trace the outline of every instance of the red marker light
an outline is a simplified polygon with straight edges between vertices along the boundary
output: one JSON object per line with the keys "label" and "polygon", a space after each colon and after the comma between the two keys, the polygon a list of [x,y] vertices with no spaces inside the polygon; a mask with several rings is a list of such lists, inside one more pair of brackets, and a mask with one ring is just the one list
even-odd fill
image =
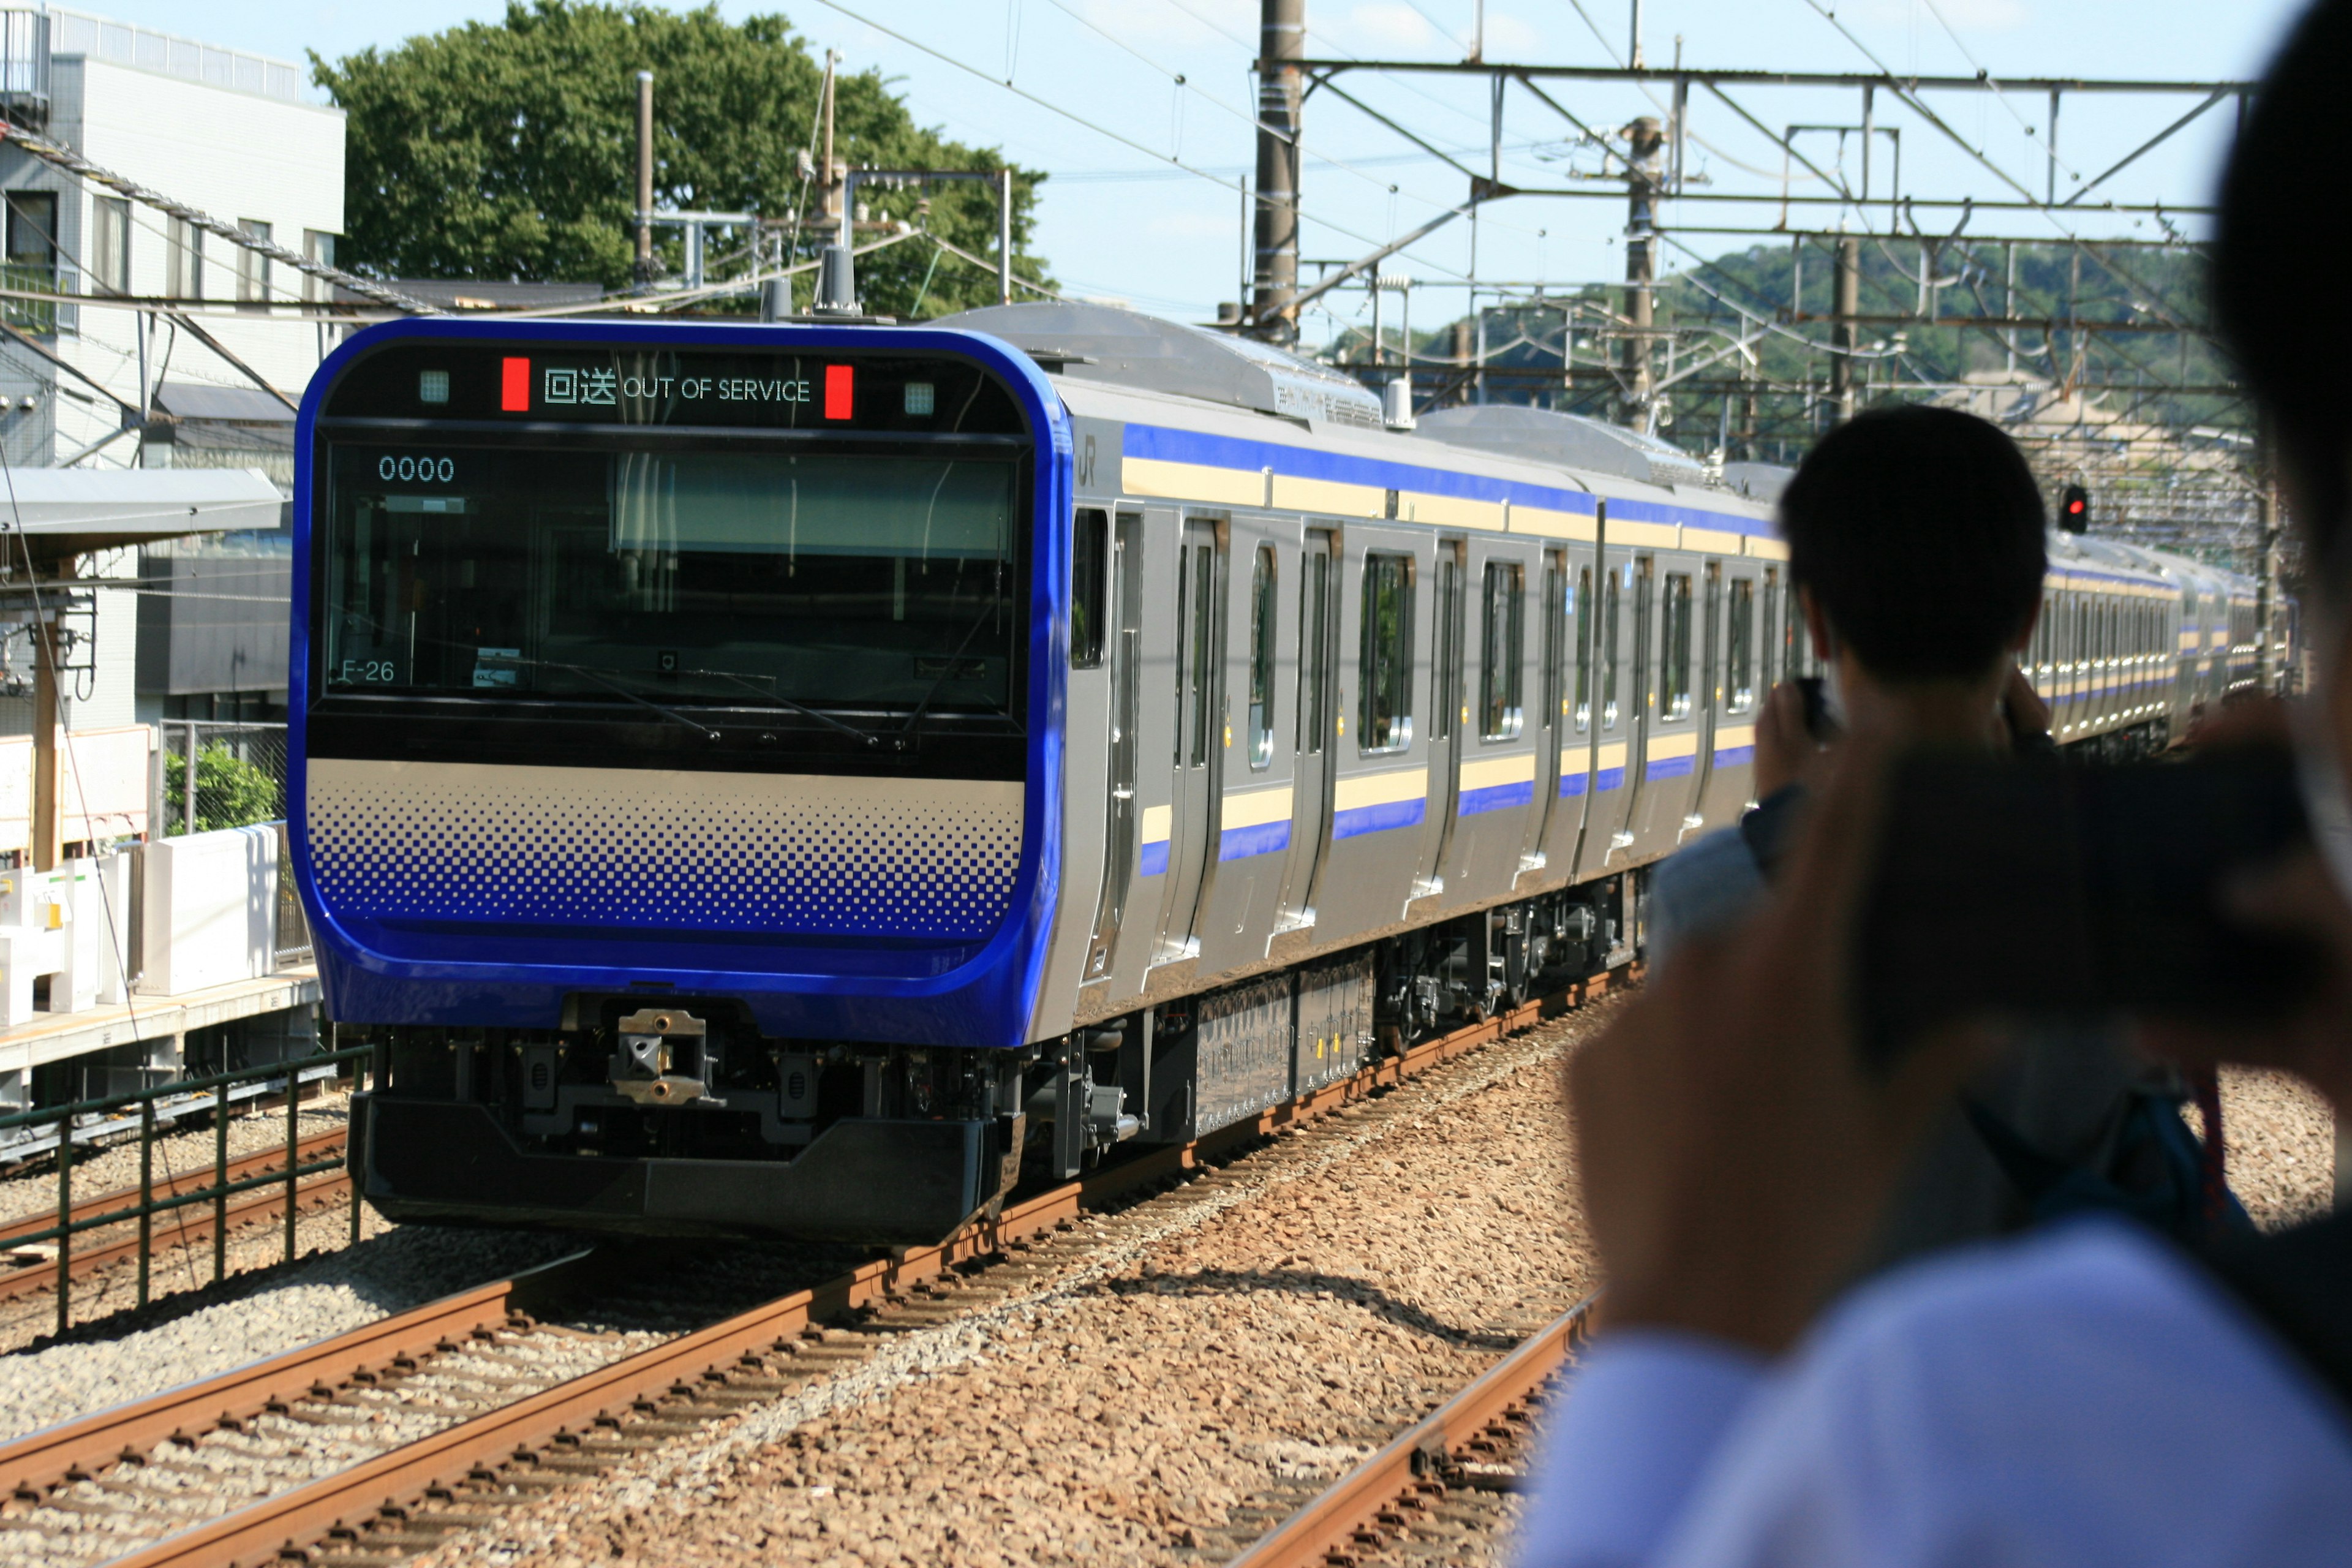
{"label": "red marker light", "polygon": [[847,420],[852,417],[854,389],[854,367],[846,364],[827,365],[824,370],[823,417],[828,420]]}
{"label": "red marker light", "polygon": [[509,412],[528,412],[530,408],[530,362],[528,358],[509,357],[501,360],[501,410]]}

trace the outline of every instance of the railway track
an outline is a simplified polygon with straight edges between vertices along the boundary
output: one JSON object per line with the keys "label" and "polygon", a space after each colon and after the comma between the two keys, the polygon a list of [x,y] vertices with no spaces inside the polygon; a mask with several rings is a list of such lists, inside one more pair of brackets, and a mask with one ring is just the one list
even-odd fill
{"label": "railway track", "polygon": [[[230,1194],[220,1204],[192,1203],[152,1218],[149,1240],[151,1258],[205,1244],[224,1228],[228,1235],[258,1225],[284,1222],[287,1197],[280,1183]],[[68,1278],[78,1279],[135,1261],[142,1247],[136,1217],[77,1236],[68,1263]],[[26,1259],[0,1275],[0,1301],[52,1291],[57,1281],[53,1242],[45,1247],[46,1257]],[[299,1180],[296,1192],[297,1215],[315,1213],[350,1202],[348,1174],[331,1171]],[[226,1180],[231,1184],[267,1178],[285,1169],[282,1145],[242,1156],[228,1163]],[[77,1201],[69,1213],[77,1225],[138,1205],[139,1188],[126,1187]],[[215,1169],[209,1163],[152,1184],[152,1196],[161,1201],[203,1192],[215,1184]],[[16,1239],[55,1228],[58,1217],[53,1209],[0,1225],[0,1258],[11,1255]],[[297,1165],[341,1155],[347,1134],[339,1129],[311,1135],[297,1143]]]}
{"label": "railway track", "polygon": [[250,1565],[302,1548],[351,1568],[391,1563],[496,1520],[502,1509],[611,1469],[632,1457],[872,1358],[893,1340],[1007,1300],[1092,1243],[1070,1228],[1087,1213],[1164,1187],[1222,1179],[1202,1170],[1221,1154],[1297,1128],[1540,1020],[1548,1007],[1586,1000],[1606,989],[1608,976],[1439,1039],[1192,1144],[1154,1152],[1012,1205],[940,1247],[899,1250],[682,1331],[640,1321],[607,1303],[597,1329],[543,1321],[559,1303],[571,1318],[616,1278],[655,1275],[608,1249],[456,1296],[254,1365],[35,1435],[0,1449],[0,1563]]}
{"label": "railway track", "polygon": [[1594,1300],[1589,1297],[1527,1341],[1427,1418],[1405,1431],[1236,1558],[1231,1568],[1356,1568],[1375,1563],[1425,1562],[1444,1557],[1467,1535],[1493,1539],[1508,1528],[1507,1510],[1495,1500],[1517,1491],[1527,1471],[1534,1418],[1563,1365],[1591,1327]]}

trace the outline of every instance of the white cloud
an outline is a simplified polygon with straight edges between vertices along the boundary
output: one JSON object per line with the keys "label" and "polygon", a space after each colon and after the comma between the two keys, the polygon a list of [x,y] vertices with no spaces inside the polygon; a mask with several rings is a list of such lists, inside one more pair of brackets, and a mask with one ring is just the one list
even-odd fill
{"label": "white cloud", "polygon": [[1386,51],[1421,50],[1438,44],[1458,50],[1459,42],[1442,36],[1420,12],[1402,0],[1373,0],[1355,6],[1338,28],[1326,34],[1351,52],[1374,55]]}

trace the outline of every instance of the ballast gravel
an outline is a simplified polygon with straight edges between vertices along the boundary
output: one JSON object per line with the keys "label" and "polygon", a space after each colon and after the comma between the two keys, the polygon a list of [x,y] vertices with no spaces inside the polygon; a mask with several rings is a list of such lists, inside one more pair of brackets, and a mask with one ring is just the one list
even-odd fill
{"label": "ballast gravel", "polygon": [[2326,1214],[2334,1205],[2336,1152],[2333,1115],[2327,1101],[2304,1080],[2285,1072],[2226,1068],[2221,1075],[2223,1146],[2228,1181],[2257,1224],[2267,1229],[2282,1228]]}
{"label": "ballast gravel", "polygon": [[[112,1138],[103,1148],[79,1145],[70,1181],[77,1199],[135,1187],[140,1178],[136,1120],[131,1120],[128,1131]],[[151,1176],[159,1185],[175,1176],[211,1169],[215,1153],[214,1131],[208,1124],[160,1130],[154,1141]],[[55,1212],[58,1176],[54,1162],[47,1157],[0,1176],[0,1222]],[[286,1124],[283,1106],[233,1114],[226,1129],[229,1159],[285,1148]],[[318,1100],[305,1099],[299,1113],[299,1140],[346,1128],[349,1119],[349,1093],[338,1089]]]}
{"label": "ballast gravel", "polygon": [[[1573,1207],[1558,1070],[1568,1051],[1606,1018],[1597,1007],[1463,1060],[1403,1090],[1396,1115],[1356,1109],[1307,1159],[1244,1161],[1155,1206],[1153,1222],[1043,1286],[940,1327],[890,1340],[866,1364],[631,1463],[602,1479],[515,1509],[496,1530],[446,1545],[424,1563],[861,1564],[1171,1563],[1226,1556],[1591,1290],[1593,1265]],[[1123,1221],[1090,1221],[1111,1237]]]}
{"label": "ballast gravel", "polygon": [[250,1291],[121,1338],[94,1342],[68,1342],[0,1357],[0,1442],[277,1354],[577,1249],[579,1243],[561,1237],[406,1226],[350,1249],[304,1261],[257,1281]]}

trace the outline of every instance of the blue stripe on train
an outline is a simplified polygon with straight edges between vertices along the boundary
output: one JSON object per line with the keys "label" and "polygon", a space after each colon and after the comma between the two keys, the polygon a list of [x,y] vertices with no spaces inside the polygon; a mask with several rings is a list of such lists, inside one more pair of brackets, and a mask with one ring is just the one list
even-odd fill
{"label": "blue stripe on train", "polygon": [[1650,761],[1645,765],[1644,778],[1652,780],[1685,776],[1694,772],[1695,757],[1685,756]]}
{"label": "blue stripe on train", "polygon": [[1334,839],[1343,839],[1375,832],[1418,825],[1425,819],[1425,799],[1417,798],[1339,811],[1335,814],[1333,830]]}
{"label": "blue stripe on train", "polygon": [[1139,870],[1141,876],[1150,877],[1164,874],[1169,863],[1169,842],[1165,839],[1143,845],[1141,850]]}
{"label": "blue stripe on train", "polygon": [[1591,780],[1587,772],[1580,771],[1573,773],[1565,774],[1560,778],[1559,792],[1562,797],[1574,797],[1585,795]]}
{"label": "blue stripe on train", "polygon": [[1597,771],[1594,788],[1596,793],[1613,791],[1621,786],[1624,780],[1625,769],[1622,766],[1601,768]]}
{"label": "blue stripe on train", "polygon": [[1534,797],[1534,784],[1530,781],[1463,791],[1457,815],[1466,816],[1530,805]]}
{"label": "blue stripe on train", "polygon": [[1754,749],[1752,744],[1716,749],[1714,752],[1714,762],[1717,766],[1729,766],[1746,764],[1753,762]]}
{"label": "blue stripe on train", "polygon": [[1252,826],[1223,829],[1220,837],[1219,858],[1221,862],[1281,851],[1290,847],[1291,825],[1287,819]]}

